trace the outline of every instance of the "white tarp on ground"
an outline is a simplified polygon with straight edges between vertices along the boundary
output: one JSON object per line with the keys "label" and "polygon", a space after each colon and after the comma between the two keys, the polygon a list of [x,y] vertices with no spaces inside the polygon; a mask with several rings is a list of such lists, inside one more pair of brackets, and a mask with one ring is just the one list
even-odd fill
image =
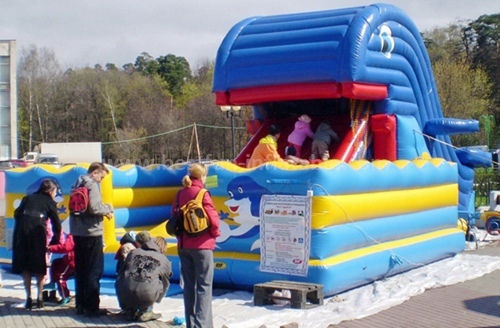
{"label": "white tarp on ground", "polygon": [[[331,297],[324,300],[324,305],[305,310],[301,309],[292,309],[288,306],[279,305],[262,307],[253,306],[253,293],[238,291],[215,291],[218,296],[213,297],[214,327],[245,328],[259,327],[265,324],[267,328],[278,327],[287,323],[296,322],[301,327],[326,327],[331,324],[336,324],[342,321],[363,318],[402,303],[411,297],[422,293],[427,289],[451,285],[476,278],[500,269],[500,257],[476,255],[466,251],[453,257],[434,263]],[[159,304],[155,304],[154,311],[162,314],[161,321],[171,321],[175,316],[183,318],[183,309],[182,294],[166,298]],[[0,298],[17,299],[21,302],[25,299],[21,277],[3,272],[3,286],[0,290]],[[115,312],[119,311],[117,300],[112,296],[101,296],[101,306]],[[487,241],[479,243],[479,247],[485,247],[487,242],[493,243],[500,243],[500,236],[488,236]],[[475,243],[468,243],[467,247],[471,249],[475,247]],[[478,240],[482,240],[484,234],[479,233]],[[23,303],[17,305],[22,308]]]}

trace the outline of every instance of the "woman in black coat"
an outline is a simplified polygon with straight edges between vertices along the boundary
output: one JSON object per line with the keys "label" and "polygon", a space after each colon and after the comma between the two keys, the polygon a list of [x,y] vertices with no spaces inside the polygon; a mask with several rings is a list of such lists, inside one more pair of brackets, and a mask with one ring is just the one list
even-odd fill
{"label": "woman in black coat", "polygon": [[43,287],[44,279],[47,269],[46,257],[47,243],[46,220],[50,219],[52,224],[53,236],[49,245],[59,244],[61,225],[58,214],[56,202],[54,200],[58,188],[55,182],[49,179],[44,179],[41,184],[40,187],[34,194],[25,196],[14,212],[15,223],[13,241],[13,250],[12,271],[22,275],[27,299],[25,307],[29,310],[32,308],[31,287],[31,276],[35,275],[38,290],[37,297],[37,308],[43,308]]}

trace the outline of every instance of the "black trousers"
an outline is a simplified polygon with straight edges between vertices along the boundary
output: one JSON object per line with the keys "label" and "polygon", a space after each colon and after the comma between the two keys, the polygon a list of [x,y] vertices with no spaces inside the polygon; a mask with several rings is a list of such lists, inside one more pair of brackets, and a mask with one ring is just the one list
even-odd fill
{"label": "black trousers", "polygon": [[75,286],[76,291],[75,299],[76,307],[88,312],[94,312],[99,310],[99,304],[100,280],[103,274],[104,266],[103,241],[102,236],[90,237],[74,236],[75,250]]}

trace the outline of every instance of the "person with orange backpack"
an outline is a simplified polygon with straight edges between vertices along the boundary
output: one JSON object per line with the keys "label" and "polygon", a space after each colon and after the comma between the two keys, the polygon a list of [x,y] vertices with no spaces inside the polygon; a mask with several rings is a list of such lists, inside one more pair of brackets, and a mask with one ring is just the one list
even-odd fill
{"label": "person with orange backpack", "polygon": [[[183,281],[184,307],[186,327],[213,327],[212,304],[212,290],[214,271],[213,251],[216,243],[216,238],[220,235],[219,224],[219,216],[209,192],[205,192],[202,201],[203,207],[209,219],[209,228],[205,230],[202,234],[195,236],[189,236],[184,230],[177,236],[177,242],[178,254],[181,265],[181,277]],[[196,163],[189,166],[188,174],[183,177],[182,183],[184,188],[178,191],[177,200],[176,204],[172,209],[171,217],[191,200],[195,199],[198,194],[204,187],[208,171],[207,167],[201,164]]]}

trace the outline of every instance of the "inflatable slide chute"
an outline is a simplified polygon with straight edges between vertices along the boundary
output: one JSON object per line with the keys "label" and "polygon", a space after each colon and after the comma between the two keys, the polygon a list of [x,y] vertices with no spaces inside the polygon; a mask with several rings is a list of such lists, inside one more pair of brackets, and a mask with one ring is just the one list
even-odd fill
{"label": "inflatable slide chute", "polygon": [[[459,211],[470,211],[475,167],[488,165],[492,158],[473,159],[469,149],[455,150],[448,135],[478,131],[474,120],[447,119],[443,117],[429,60],[420,34],[409,17],[396,7],[384,4],[368,6],[316,12],[248,18],[238,23],[228,32],[218,51],[215,67],[213,89],[218,105],[253,106],[258,129],[234,162],[216,162],[210,165],[206,186],[210,192],[221,218],[221,233],[214,253],[216,286],[251,290],[254,284],[279,279],[324,284],[325,295],[331,295],[456,254],[465,248],[464,231],[458,223]],[[175,237],[166,235],[165,224],[187,168],[174,169],[160,165],[145,168],[133,165],[118,168],[110,167],[111,173],[102,184],[103,199],[115,207],[115,218],[105,221],[105,274],[114,277],[114,257],[120,237],[128,230],[148,230],[153,235],[165,236],[169,244],[168,253],[174,268],[173,282],[180,278]],[[310,196],[310,243],[306,276],[260,271],[262,245],[260,228],[263,215],[260,211],[262,199],[271,196]],[[278,151],[283,155],[287,137],[301,112],[310,113],[314,130],[320,122],[328,122],[342,140],[330,146],[330,159],[316,164],[297,166],[282,162],[269,162],[252,169],[246,169],[246,162],[260,138],[266,135],[270,124],[280,124],[283,132],[278,141]],[[86,170],[85,166],[77,165],[57,169],[41,166],[6,171],[6,227],[12,230],[14,209],[24,194],[36,189],[42,178],[52,177],[60,184],[58,199],[62,220],[67,219],[67,200],[71,184]],[[0,248],[0,256],[9,259],[11,255],[4,242]],[[303,153],[308,157],[311,141],[305,140]]]}

